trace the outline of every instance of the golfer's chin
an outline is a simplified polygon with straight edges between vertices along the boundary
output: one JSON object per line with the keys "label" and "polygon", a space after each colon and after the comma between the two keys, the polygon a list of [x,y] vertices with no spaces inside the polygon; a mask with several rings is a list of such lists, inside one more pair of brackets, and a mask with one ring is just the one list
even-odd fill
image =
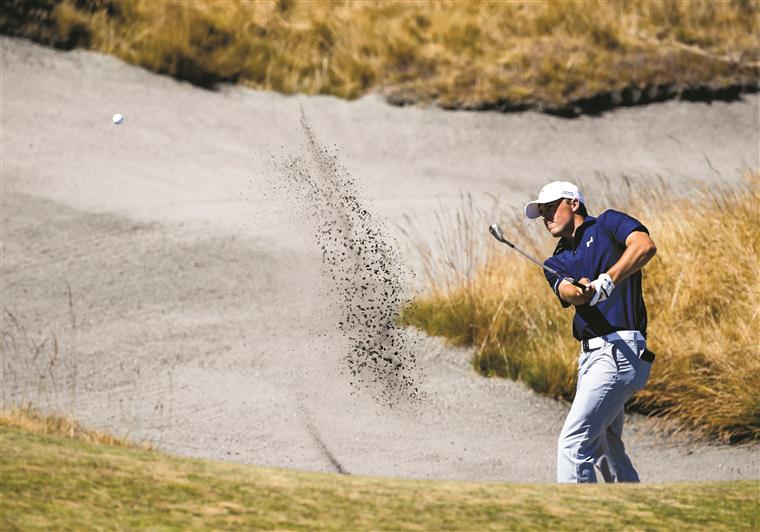
{"label": "golfer's chin", "polygon": [[546,228],[550,233],[553,237],[557,238],[561,237],[562,228],[558,225],[549,223],[550,224],[546,224]]}

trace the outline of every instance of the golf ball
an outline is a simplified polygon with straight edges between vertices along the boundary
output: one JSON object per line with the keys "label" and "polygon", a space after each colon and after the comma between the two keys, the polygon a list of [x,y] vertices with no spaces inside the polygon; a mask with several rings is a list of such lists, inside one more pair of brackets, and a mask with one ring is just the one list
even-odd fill
{"label": "golf ball", "polygon": [[124,118],[122,114],[117,113],[113,115],[112,119],[114,124],[120,124],[123,122]]}

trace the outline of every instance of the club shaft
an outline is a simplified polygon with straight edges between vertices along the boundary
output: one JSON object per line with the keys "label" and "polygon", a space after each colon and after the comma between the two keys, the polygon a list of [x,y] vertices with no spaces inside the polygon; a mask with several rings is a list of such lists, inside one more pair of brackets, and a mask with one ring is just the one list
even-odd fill
{"label": "club shaft", "polygon": [[502,242],[506,244],[522,255],[529,260],[538,265],[548,272],[558,276],[563,277],[558,272],[542,263],[519,248],[512,243],[506,240],[507,239],[502,239]]}
{"label": "club shaft", "polygon": [[553,269],[547,266],[531,256],[526,253],[517,247],[510,243],[508,243],[513,249],[522,255],[529,260],[533,262],[541,267],[545,270],[555,275],[560,276],[560,274]]}
{"label": "club shaft", "polygon": [[561,275],[555,270],[547,266],[522,250],[509,241],[504,238],[502,232],[496,228],[490,232],[500,241],[506,244],[532,262],[538,265],[544,270],[569,282],[575,286],[585,291],[588,288],[572,278]]}

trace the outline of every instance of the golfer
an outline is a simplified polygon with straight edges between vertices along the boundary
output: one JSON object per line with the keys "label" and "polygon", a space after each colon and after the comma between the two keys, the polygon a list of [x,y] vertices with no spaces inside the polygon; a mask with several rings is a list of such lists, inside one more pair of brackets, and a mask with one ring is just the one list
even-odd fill
{"label": "golfer", "polygon": [[[583,193],[573,183],[556,181],[542,187],[537,200],[525,204],[525,215],[531,219],[542,217],[547,230],[559,241],[553,254],[544,263],[562,276],[545,273],[548,281],[563,307],[574,306],[573,336],[580,342],[576,395],[558,441],[557,480],[563,483],[588,483],[597,481],[596,466],[606,482],[639,482],[639,476],[626,453],[622,438],[625,402],[646,385],[654,356],[646,347],[647,316],[642,291],[642,268],[655,254],[656,248],[644,225],[622,212],[607,210],[595,218],[587,213]],[[583,291],[562,277],[575,279],[588,288]]]}

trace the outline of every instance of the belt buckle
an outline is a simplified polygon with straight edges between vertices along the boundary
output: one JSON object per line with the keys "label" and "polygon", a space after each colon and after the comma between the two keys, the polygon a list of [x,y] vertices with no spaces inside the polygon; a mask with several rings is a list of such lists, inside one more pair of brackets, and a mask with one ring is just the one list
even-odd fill
{"label": "belt buckle", "polygon": [[582,343],[582,349],[585,353],[586,352],[590,351],[589,344],[588,340],[582,340],[581,345]]}

